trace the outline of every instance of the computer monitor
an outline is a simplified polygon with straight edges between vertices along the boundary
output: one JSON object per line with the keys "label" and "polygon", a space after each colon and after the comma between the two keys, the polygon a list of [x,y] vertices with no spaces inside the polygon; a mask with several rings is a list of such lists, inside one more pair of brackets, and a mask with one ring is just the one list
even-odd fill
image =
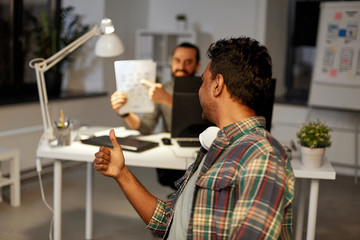
{"label": "computer monitor", "polygon": [[173,98],[172,117],[171,138],[184,140],[189,139],[193,139],[198,138],[200,133],[213,124],[207,121],[202,119],[202,108],[199,101],[198,91],[202,83],[201,77],[175,77],[174,89]]}
{"label": "computer monitor", "polygon": [[[199,134],[208,127],[215,125],[203,119],[202,118],[202,109],[199,100],[198,91],[202,83],[201,77],[176,77],[175,81],[173,98],[172,119],[171,138],[178,139],[185,139],[198,138]],[[270,93],[264,105],[257,114],[265,117],[266,121],[266,128],[270,133],[274,100],[276,79],[271,79]]]}

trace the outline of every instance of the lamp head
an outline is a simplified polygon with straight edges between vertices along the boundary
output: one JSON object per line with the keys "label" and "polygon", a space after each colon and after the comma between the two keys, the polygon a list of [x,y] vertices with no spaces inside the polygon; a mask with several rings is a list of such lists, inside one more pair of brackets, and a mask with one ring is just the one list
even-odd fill
{"label": "lamp head", "polygon": [[113,33],[115,30],[113,23],[112,25],[112,20],[108,18],[104,18],[103,20],[102,18],[101,25],[101,29],[102,33],[107,34]]}
{"label": "lamp head", "polygon": [[124,52],[124,48],[122,43],[119,37],[114,33],[115,29],[113,24],[111,20],[107,18],[103,18],[105,19],[102,19],[101,24],[100,31],[101,29],[101,34],[96,43],[95,50],[95,54],[100,57],[114,57],[119,55],[123,53]]}

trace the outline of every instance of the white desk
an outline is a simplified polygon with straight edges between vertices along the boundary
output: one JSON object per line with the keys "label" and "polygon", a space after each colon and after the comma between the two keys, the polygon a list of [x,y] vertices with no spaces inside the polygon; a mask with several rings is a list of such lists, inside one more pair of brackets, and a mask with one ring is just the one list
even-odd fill
{"label": "white desk", "polygon": [[[41,143],[37,150],[37,158],[40,159],[45,158],[54,159],[54,193],[53,191],[54,199],[53,207],[54,213],[54,240],[61,240],[62,191],[62,161],[65,160],[87,162],[86,198],[85,235],[85,239],[92,239],[93,213],[92,199],[93,173],[93,164],[94,154],[98,151],[99,147],[90,145],[83,144],[79,141],[75,141],[69,146],[58,147],[56,146],[50,146],[45,142]],[[168,146],[163,145],[161,142],[161,138],[166,137],[170,137],[170,135],[166,133],[141,137],[141,139],[146,139],[159,142],[159,147],[155,148],[139,153],[124,151],[124,155],[127,166],[133,166],[159,168],[157,167],[172,169],[187,169],[190,164],[194,161],[199,148],[181,148],[175,144]]]}
{"label": "white desk", "polygon": [[[92,199],[93,165],[94,153],[98,151],[99,147],[83,144],[76,141],[69,146],[59,147],[52,147],[45,143],[38,146],[37,155],[38,159],[47,158],[54,159],[54,240],[61,240],[61,235],[62,181],[62,160],[69,160],[74,161],[87,162],[86,208],[85,239],[92,239],[93,215]],[[169,137],[169,134],[163,133],[140,138],[159,142],[159,147],[155,148],[139,153],[124,151],[125,162],[128,166],[149,167],[153,168],[186,169],[195,159],[198,148],[181,148],[175,144],[168,146],[161,144],[161,137]],[[328,161],[322,168],[316,169],[307,169],[303,168],[298,158],[295,157],[291,162],[294,172],[296,178],[300,178],[301,182],[301,187],[300,192],[306,192],[307,190],[304,181],[311,178],[309,206],[308,213],[309,211],[307,230],[307,240],[314,239],[315,234],[317,203],[319,184],[319,179],[335,179],[335,172]],[[299,212],[297,219],[296,234],[296,240],[302,239],[303,222],[305,207],[305,194],[302,194],[297,191],[300,195]]]}

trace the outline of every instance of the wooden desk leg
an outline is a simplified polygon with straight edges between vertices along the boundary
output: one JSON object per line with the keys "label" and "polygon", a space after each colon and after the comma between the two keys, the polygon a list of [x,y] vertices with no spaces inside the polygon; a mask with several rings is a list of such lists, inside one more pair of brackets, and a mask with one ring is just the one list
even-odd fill
{"label": "wooden desk leg", "polygon": [[92,204],[93,196],[93,166],[92,162],[88,162],[87,165],[87,171],[86,190],[86,210],[85,223],[86,221],[85,228],[85,239],[88,240],[92,239],[93,231],[93,202]]}
{"label": "wooden desk leg", "polygon": [[54,218],[54,240],[61,240],[61,228],[62,228],[61,224],[62,218],[61,214],[62,206],[62,161],[58,159],[55,159],[54,164],[54,210],[53,214]]}
{"label": "wooden desk leg", "polygon": [[312,179],[311,181],[310,190],[309,205],[308,216],[307,235],[307,240],[314,240],[315,238],[316,222],[317,212],[318,198],[319,184],[319,180],[317,179]]}
{"label": "wooden desk leg", "polygon": [[306,183],[307,183],[306,179],[300,179],[297,179],[300,192],[294,193],[299,195],[299,203],[297,213],[297,218],[295,232],[295,240],[302,240],[304,218],[305,208],[305,202],[307,194],[307,188]]}

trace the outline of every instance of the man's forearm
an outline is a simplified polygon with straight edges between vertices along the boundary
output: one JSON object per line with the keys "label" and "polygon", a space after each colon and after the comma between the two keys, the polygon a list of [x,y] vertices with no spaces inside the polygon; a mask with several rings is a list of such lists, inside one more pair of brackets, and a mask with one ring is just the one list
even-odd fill
{"label": "man's forearm", "polygon": [[142,219],[147,225],[149,223],[155,210],[158,199],[146,190],[144,186],[140,183],[127,167],[123,168],[121,176],[115,179],[123,191],[125,195],[134,208]]}
{"label": "man's forearm", "polygon": [[127,124],[131,129],[138,130],[140,126],[140,120],[139,116],[134,113],[130,113],[125,117],[124,118],[124,119]]}

